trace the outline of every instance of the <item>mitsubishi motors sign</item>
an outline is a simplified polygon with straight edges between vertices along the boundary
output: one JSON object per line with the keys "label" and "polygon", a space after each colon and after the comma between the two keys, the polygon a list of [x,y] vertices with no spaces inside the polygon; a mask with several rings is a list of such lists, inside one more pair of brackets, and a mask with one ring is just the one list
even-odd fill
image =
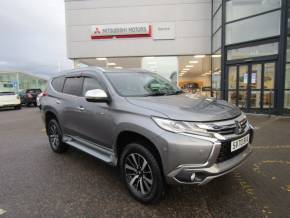
{"label": "mitsubishi motors sign", "polygon": [[102,25],[95,25],[91,27],[92,34],[91,35],[91,39],[103,39],[122,38],[132,38],[147,37],[151,37],[152,33],[152,27],[150,24],[142,23],[138,23],[136,24],[122,24]]}

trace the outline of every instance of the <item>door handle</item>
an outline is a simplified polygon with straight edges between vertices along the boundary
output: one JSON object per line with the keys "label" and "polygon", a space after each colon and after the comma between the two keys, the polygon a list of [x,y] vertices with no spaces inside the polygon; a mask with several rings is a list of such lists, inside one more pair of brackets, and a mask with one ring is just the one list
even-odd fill
{"label": "door handle", "polygon": [[84,111],[86,109],[82,106],[80,106],[76,108],[80,111]]}
{"label": "door handle", "polygon": [[58,100],[56,100],[56,104],[59,104],[62,103]]}

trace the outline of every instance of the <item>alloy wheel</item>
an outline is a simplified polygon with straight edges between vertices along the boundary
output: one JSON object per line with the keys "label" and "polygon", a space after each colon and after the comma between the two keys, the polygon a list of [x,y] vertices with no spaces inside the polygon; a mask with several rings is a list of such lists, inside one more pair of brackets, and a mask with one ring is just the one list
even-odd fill
{"label": "alloy wheel", "polygon": [[124,168],[127,182],[132,189],[136,192],[144,196],[150,193],[152,189],[153,183],[153,174],[150,166],[147,161],[142,155],[135,153],[131,153],[126,157],[125,162]]}
{"label": "alloy wheel", "polygon": [[59,140],[59,135],[57,127],[54,123],[52,123],[49,125],[48,134],[51,145],[53,148],[54,149],[56,150],[59,146],[60,141]]}

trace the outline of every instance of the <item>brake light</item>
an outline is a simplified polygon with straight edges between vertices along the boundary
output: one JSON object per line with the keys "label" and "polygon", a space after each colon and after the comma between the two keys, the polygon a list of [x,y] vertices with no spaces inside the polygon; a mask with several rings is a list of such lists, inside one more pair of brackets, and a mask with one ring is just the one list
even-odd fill
{"label": "brake light", "polygon": [[46,91],[44,91],[42,95],[43,96],[48,96],[48,92]]}

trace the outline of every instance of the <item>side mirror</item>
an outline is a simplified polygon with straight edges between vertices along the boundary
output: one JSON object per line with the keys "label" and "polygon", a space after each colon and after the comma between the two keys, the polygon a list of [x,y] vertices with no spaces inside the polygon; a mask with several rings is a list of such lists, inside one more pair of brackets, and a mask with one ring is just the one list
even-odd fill
{"label": "side mirror", "polygon": [[109,98],[105,91],[101,89],[92,89],[94,90],[90,90],[85,93],[85,99],[89,102],[108,102],[109,100]]}

